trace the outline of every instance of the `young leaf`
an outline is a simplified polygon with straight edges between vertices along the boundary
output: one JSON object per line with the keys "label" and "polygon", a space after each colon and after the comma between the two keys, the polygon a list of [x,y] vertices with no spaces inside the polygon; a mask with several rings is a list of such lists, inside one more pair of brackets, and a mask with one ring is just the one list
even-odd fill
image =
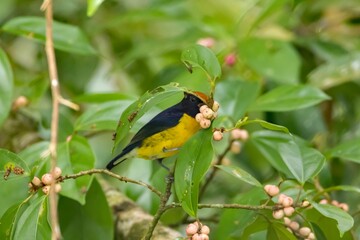
{"label": "young leaf", "polygon": [[[254,119],[256,120],[251,120],[245,121],[240,125],[242,126],[253,123],[257,123],[261,125],[263,127],[270,130],[277,131],[282,131],[282,132],[290,134],[289,130],[286,127],[279,125],[271,123],[268,122],[260,119]],[[241,126],[236,126],[239,127]]]}
{"label": "young leaf", "polygon": [[[87,139],[81,136],[73,135],[70,141],[59,145],[58,150],[58,163],[59,167],[63,170],[64,174],[71,174],[86,170],[93,169],[95,161],[95,157]],[[81,177],[74,180],[68,180],[62,183],[62,190],[60,193],[61,195],[66,196],[73,199],[77,201],[81,204],[85,204],[86,191],[89,188],[93,178],[93,176],[86,175]]]}
{"label": "young leaf", "polygon": [[350,230],[353,226],[354,224],[354,220],[351,215],[339,208],[335,206],[333,206],[329,204],[319,204],[315,202],[311,202],[311,205],[319,212],[323,215],[329,218],[331,218],[337,221],[337,226],[340,233],[340,237],[342,237],[345,232]]}
{"label": "young leaf", "polygon": [[[82,31],[78,27],[54,21],[53,24],[53,28],[54,48],[72,53],[91,55],[96,54],[96,50],[91,46],[87,38]],[[19,17],[13,18],[7,22],[3,25],[2,30],[11,33],[25,37],[33,39],[44,44],[46,38],[45,33],[46,25],[45,18],[29,16],[30,17]]]}
{"label": "young leaf", "polygon": [[219,115],[226,115],[231,116],[235,119],[239,119],[243,117],[248,108],[253,102],[256,98],[259,92],[260,88],[260,82],[256,81],[233,80],[229,81],[223,81],[219,82],[216,87],[215,98],[220,104]]}
{"label": "young leaf", "polygon": [[[35,239],[39,240],[44,239],[49,239],[51,235],[51,232],[49,224],[47,221],[47,195],[41,195],[32,201],[26,209],[21,215],[17,223],[14,235],[14,239]],[[41,222],[41,225],[38,223]]]}
{"label": "young leaf", "polygon": [[88,3],[87,10],[87,15],[90,17],[95,13],[98,8],[102,3],[105,0],[87,0],[87,5]]}
{"label": "young leaf", "polygon": [[181,147],[176,163],[175,174],[175,188],[177,196],[181,203],[184,210],[190,215],[194,217],[197,215],[197,209],[199,189],[200,182],[209,168],[213,157],[213,151],[211,142],[212,138],[212,131],[208,129],[206,130],[201,130]]}
{"label": "young leaf", "polygon": [[64,239],[114,239],[113,232],[114,225],[113,223],[111,211],[103,191],[97,180],[95,179],[88,190],[88,193],[86,197],[86,205],[81,205],[75,201],[66,197],[60,197],[59,202],[59,221]]}
{"label": "young leaf", "polygon": [[253,68],[264,76],[274,80],[281,83],[296,83],[299,81],[300,63],[300,59],[297,53],[291,44],[287,42],[276,40],[265,39],[257,38],[246,38],[240,42],[239,47],[239,54],[247,64]]}
{"label": "young leaf", "polygon": [[268,227],[267,235],[266,239],[269,240],[281,240],[285,239],[290,240],[297,240],[297,239],[294,234],[290,233],[282,223],[272,222]]}
{"label": "young leaf", "polygon": [[256,179],[247,172],[240,168],[235,166],[228,166],[220,165],[216,165],[216,167],[239,179],[250,184],[258,187],[262,187],[262,184]]}
{"label": "young leaf", "polygon": [[305,85],[284,85],[278,87],[259,97],[250,108],[251,111],[272,111],[276,112],[285,111],[289,111],[308,107],[319,103],[325,100],[327,100],[331,98],[317,88],[311,86]]}
{"label": "young leaf", "polygon": [[215,81],[216,79],[220,78],[221,74],[221,68],[219,62],[216,57],[215,54],[208,48],[197,44],[183,50],[181,57],[181,60],[186,66],[189,70],[191,73],[193,68],[199,68],[204,71],[209,78],[209,80]]}
{"label": "young leaf", "polygon": [[13,76],[10,64],[8,59],[4,51],[0,48],[0,80],[1,78],[0,85],[0,126],[1,126],[5,119],[6,119],[11,107],[13,88]]}
{"label": "young leaf", "polygon": [[349,160],[355,162],[360,163],[360,138],[356,138],[358,139],[354,139],[344,142],[328,151],[329,152],[325,153],[331,157],[337,157],[341,158],[345,160]]}
{"label": "young leaf", "polygon": [[135,102],[125,109],[121,116],[117,126],[114,144],[113,151],[118,147],[122,149],[129,143],[128,134],[130,130],[137,121],[150,109],[158,104],[163,102],[176,95],[180,96],[182,92],[186,91],[186,89],[181,87],[177,86],[177,84],[172,83],[167,85],[161,86],[151,91],[148,91]]}

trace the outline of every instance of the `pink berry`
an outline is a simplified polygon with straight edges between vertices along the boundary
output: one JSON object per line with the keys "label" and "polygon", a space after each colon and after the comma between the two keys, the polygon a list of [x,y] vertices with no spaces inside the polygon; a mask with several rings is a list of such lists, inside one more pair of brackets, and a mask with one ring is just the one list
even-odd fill
{"label": "pink berry", "polygon": [[234,64],[235,66],[236,61],[236,57],[235,53],[231,53],[227,55],[226,54],[224,61],[227,66],[232,67]]}
{"label": "pink berry", "polygon": [[41,186],[41,181],[38,177],[34,176],[33,180],[31,182],[33,185],[37,187]]}
{"label": "pink berry", "polygon": [[293,230],[293,231],[297,231],[300,227],[299,223],[294,221],[293,221],[289,224],[289,228]]}
{"label": "pink berry", "polygon": [[47,173],[43,175],[41,180],[44,185],[51,185],[51,184],[53,181],[53,176],[49,173]]}
{"label": "pink berry", "polygon": [[313,232],[312,232],[306,237],[310,240],[315,240],[315,236]]}
{"label": "pink berry", "polygon": [[285,198],[289,197],[288,196],[284,194],[280,194],[278,198],[278,203],[282,205]]}
{"label": "pink berry", "polygon": [[55,167],[53,172],[54,176],[55,179],[59,178],[61,176],[62,172],[61,168],[59,167]]}
{"label": "pink berry", "polygon": [[50,186],[48,185],[43,187],[42,186],[42,190],[44,194],[48,195],[50,191]]}
{"label": "pink berry", "polygon": [[208,119],[212,119],[214,114],[214,111],[212,109],[208,108],[206,109],[202,112],[202,113],[204,117],[204,118]]}
{"label": "pink berry", "polygon": [[223,133],[220,131],[214,131],[213,134],[213,138],[215,141],[219,141],[223,139]]}
{"label": "pink berry", "polygon": [[349,211],[349,208],[348,204],[344,203],[340,203],[339,206],[341,209],[347,212]]}
{"label": "pink berry", "polygon": [[299,234],[304,237],[306,237],[311,233],[311,229],[307,227],[303,227],[299,229]]}
{"label": "pink berry", "polygon": [[287,197],[283,199],[282,204],[284,207],[288,207],[292,206],[293,202],[293,199],[291,197]]}
{"label": "pink berry", "polygon": [[296,210],[292,207],[285,207],[283,210],[285,215],[287,216],[291,216],[295,211]]}
{"label": "pink berry", "polygon": [[318,203],[323,204],[328,204],[328,200],[327,199],[323,199]]}
{"label": "pink berry", "polygon": [[210,228],[206,225],[202,225],[200,232],[203,234],[204,234],[208,235],[210,232]]}
{"label": "pink berry", "polygon": [[301,207],[307,208],[306,207],[310,206],[310,202],[306,200],[304,200],[301,205]]}
{"label": "pink berry", "polygon": [[206,109],[210,108],[206,105],[202,105],[199,110],[202,114]]}
{"label": "pink berry", "polygon": [[198,228],[199,227],[192,223],[188,225],[186,229],[186,234],[189,236],[191,236],[195,234],[196,233],[197,233]]}
{"label": "pink berry", "polygon": [[238,141],[233,141],[231,144],[231,146],[230,151],[235,154],[239,154],[241,151],[241,143]]}
{"label": "pink berry", "polygon": [[220,104],[216,101],[213,102],[212,110],[215,112],[217,112],[220,107]]}
{"label": "pink berry", "polygon": [[281,209],[277,210],[272,212],[274,213],[272,214],[275,219],[282,219],[284,216],[284,211]]}
{"label": "pink berry", "polygon": [[201,38],[197,40],[197,44],[202,45],[202,46],[210,48],[214,46],[215,42],[214,38],[208,37],[204,38]]}
{"label": "pink berry", "polygon": [[210,127],[211,125],[211,121],[207,119],[202,119],[200,122],[200,124],[201,128],[206,129]]}
{"label": "pink berry", "polygon": [[264,188],[265,192],[270,196],[272,197],[278,195],[280,191],[280,190],[277,186],[273,185],[265,185]]}
{"label": "pink berry", "polygon": [[203,233],[199,234],[199,236],[200,238],[198,239],[203,240],[209,240],[209,238],[207,234],[204,234]]}
{"label": "pink berry", "polygon": [[204,120],[204,117],[202,113],[197,113],[199,114],[196,114],[195,118],[197,122],[200,122],[203,118]]}
{"label": "pink berry", "polygon": [[338,207],[339,206],[339,202],[335,200],[332,200],[331,203],[333,206],[337,206]]}
{"label": "pink berry", "polygon": [[289,217],[284,217],[284,224],[287,226],[289,226],[291,222],[291,219],[287,218]]}
{"label": "pink berry", "polygon": [[233,129],[231,132],[231,139],[237,140],[240,139],[241,134],[241,130],[236,128],[237,129]]}

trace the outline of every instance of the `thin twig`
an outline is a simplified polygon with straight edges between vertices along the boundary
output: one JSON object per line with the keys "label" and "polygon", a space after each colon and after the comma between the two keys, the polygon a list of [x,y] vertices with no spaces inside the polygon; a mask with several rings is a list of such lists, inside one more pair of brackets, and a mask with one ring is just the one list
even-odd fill
{"label": "thin twig", "polygon": [[64,181],[68,179],[75,179],[82,176],[86,175],[99,174],[105,174],[109,176],[124,182],[134,183],[135,184],[143,186],[147,188],[154,193],[160,197],[162,196],[162,193],[154,187],[148,184],[141,181],[134,180],[129,178],[118,175],[106,169],[91,169],[89,170],[81,171],[75,174],[66,175],[60,178],[59,181]]}
{"label": "thin twig", "polygon": [[[52,0],[45,0],[40,8],[45,11],[46,21],[46,43],[45,47],[47,58],[49,74],[50,78],[52,97],[52,109],[51,132],[50,146],[51,164],[51,172],[54,173],[54,170],[57,165],[57,139],[58,133],[59,111],[59,98],[60,94],[58,78],[53,40],[52,25],[53,21]],[[50,202],[50,211],[52,231],[52,239],[57,240],[61,238],[60,226],[58,221],[57,200],[57,194],[55,191],[55,181],[51,185],[49,198]]]}
{"label": "thin twig", "polygon": [[[259,205],[252,205],[232,204],[198,204],[198,209],[207,208],[227,209],[236,209],[255,210],[275,210],[282,209],[283,207],[279,205],[280,206],[275,205],[271,206]],[[173,202],[165,207],[165,211],[170,209],[175,208],[181,207],[181,203],[177,203]]]}
{"label": "thin twig", "polygon": [[173,181],[173,174],[174,173],[170,172],[168,178],[167,176],[168,181],[167,183],[165,192],[161,195],[160,205],[148,229],[146,235],[141,239],[146,240],[150,240],[152,236],[153,232],[159,221],[161,216],[167,209],[166,204],[169,199],[171,195],[171,189]]}

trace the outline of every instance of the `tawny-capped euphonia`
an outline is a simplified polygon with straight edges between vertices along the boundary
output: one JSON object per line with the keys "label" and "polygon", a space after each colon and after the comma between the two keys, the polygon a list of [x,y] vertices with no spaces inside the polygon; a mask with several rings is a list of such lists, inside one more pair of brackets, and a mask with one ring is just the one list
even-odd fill
{"label": "tawny-capped euphonia", "polygon": [[131,140],[129,144],[114,158],[107,164],[106,168],[110,170],[118,164],[130,157],[137,157],[152,160],[158,160],[162,166],[166,167],[161,162],[163,158],[169,157],[174,155],[184,143],[200,129],[200,125],[195,119],[196,114],[199,113],[199,108],[207,102],[208,98],[206,95],[200,92],[184,92],[184,97],[180,102],[168,108],[161,112],[153,118],[140,129]]}

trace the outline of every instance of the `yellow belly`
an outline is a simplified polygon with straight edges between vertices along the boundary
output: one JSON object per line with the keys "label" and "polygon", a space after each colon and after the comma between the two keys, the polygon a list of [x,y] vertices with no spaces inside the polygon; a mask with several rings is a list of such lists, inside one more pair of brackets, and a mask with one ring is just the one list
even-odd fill
{"label": "yellow belly", "polygon": [[177,153],[179,148],[192,136],[201,128],[195,119],[186,114],[185,113],[180,120],[178,125],[156,134],[144,140],[142,144],[137,151],[137,156],[141,158],[153,160],[162,158],[169,157]]}

